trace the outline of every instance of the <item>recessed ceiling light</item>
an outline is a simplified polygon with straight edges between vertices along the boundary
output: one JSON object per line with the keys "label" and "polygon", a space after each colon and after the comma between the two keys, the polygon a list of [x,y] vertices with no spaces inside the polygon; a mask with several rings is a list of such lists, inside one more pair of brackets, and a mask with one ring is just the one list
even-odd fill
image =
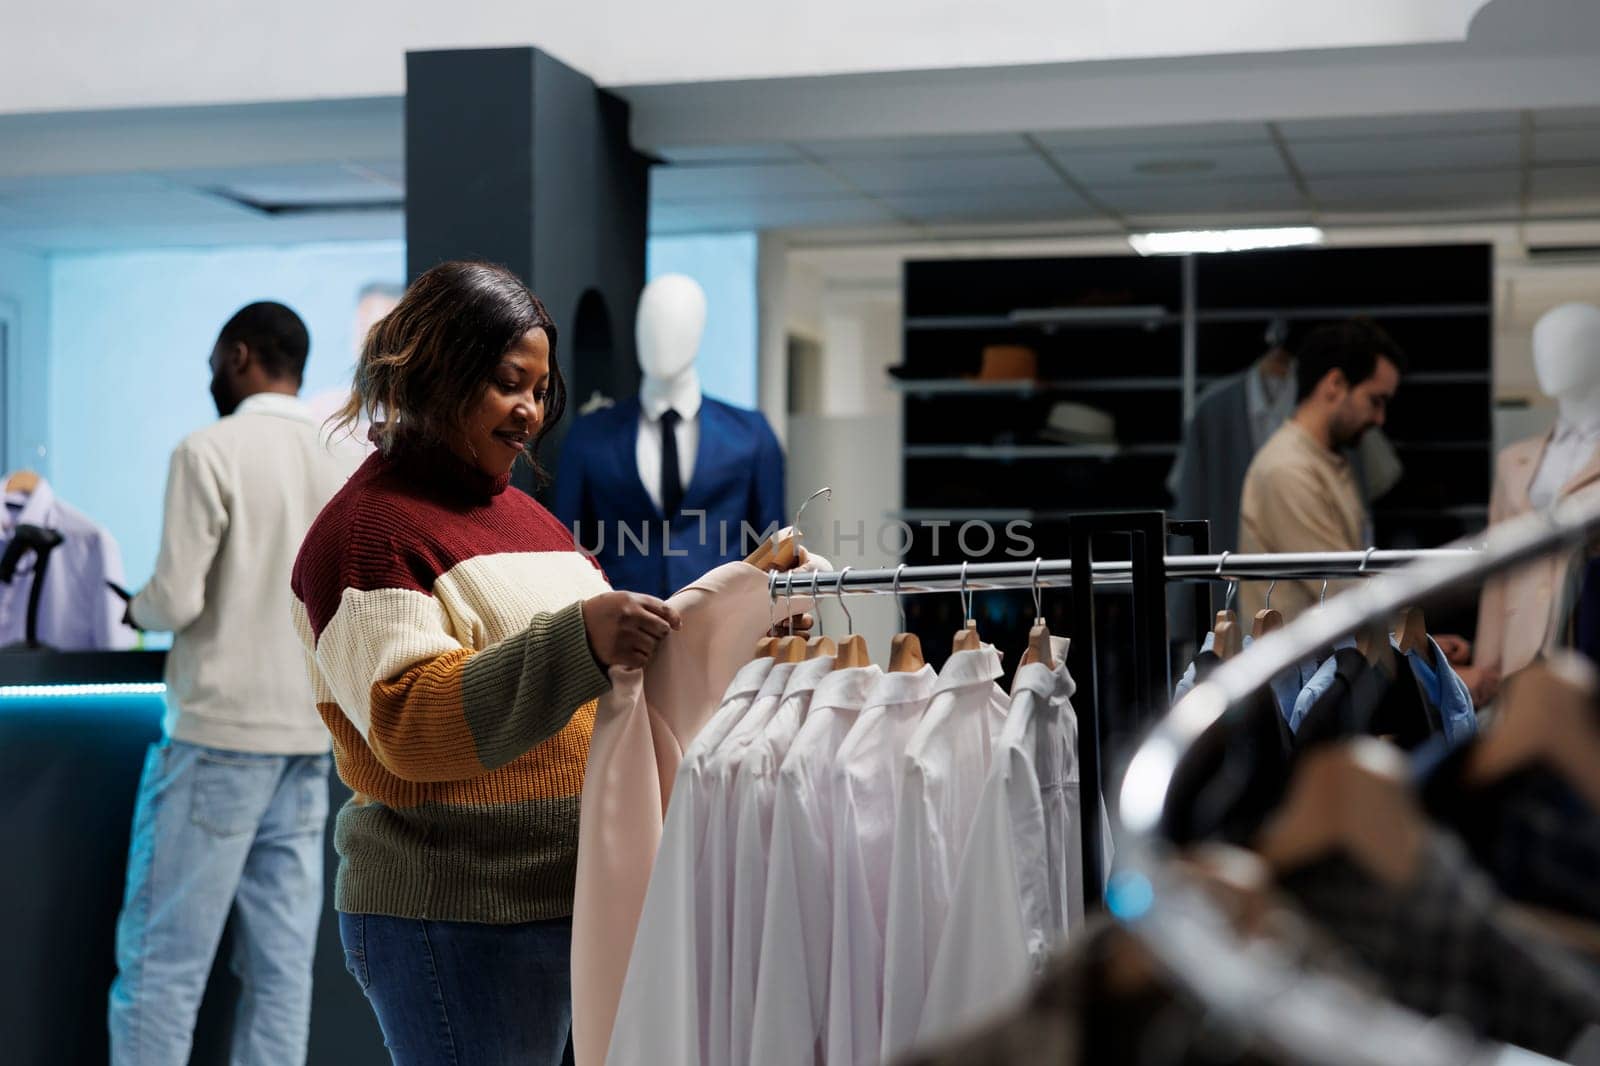
{"label": "recessed ceiling light", "polygon": [[1141,255],[1178,254],[1237,251],[1323,244],[1324,232],[1318,227],[1279,227],[1267,228],[1158,232],[1128,235],[1129,244]]}
{"label": "recessed ceiling light", "polygon": [[1216,162],[1208,159],[1155,159],[1137,163],[1134,167],[1135,171],[1142,174],[1160,176],[1175,176],[1190,175],[1209,172],[1216,169]]}

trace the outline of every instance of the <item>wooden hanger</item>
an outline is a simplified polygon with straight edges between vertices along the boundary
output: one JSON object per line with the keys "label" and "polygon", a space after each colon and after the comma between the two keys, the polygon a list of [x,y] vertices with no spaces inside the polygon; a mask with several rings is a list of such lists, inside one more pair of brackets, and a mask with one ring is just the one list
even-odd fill
{"label": "wooden hanger", "polygon": [[847,620],[847,636],[839,645],[836,652],[834,669],[860,668],[870,665],[871,660],[864,637],[853,630],[853,619],[844,600],[844,581],[851,567],[846,566],[840,573],[836,589],[839,599],[839,605]]}
{"label": "wooden hanger", "polygon": [[1428,832],[1426,823],[1406,785],[1407,764],[1398,749],[1374,738],[1359,737],[1343,744],[1318,747],[1302,757],[1283,806],[1272,816],[1257,839],[1255,849],[1280,875],[1333,854],[1343,853],[1378,880],[1399,888],[1412,882]]}
{"label": "wooden hanger", "polygon": [[826,486],[809,495],[798,507],[793,525],[779,531],[760,545],[744,561],[763,570],[789,571],[804,561],[804,552],[800,545],[803,512],[808,504],[819,496],[831,499],[832,488]]}
{"label": "wooden hanger", "polygon": [[21,469],[11,473],[6,480],[4,491],[10,493],[31,494],[36,490],[40,481],[40,476],[32,470]]}
{"label": "wooden hanger", "polygon": [[1509,681],[1495,725],[1472,749],[1463,777],[1469,785],[1486,785],[1540,762],[1559,775],[1582,796],[1593,812],[1600,813],[1600,726],[1597,722],[1595,703],[1600,684],[1594,665],[1578,654],[1563,651],[1552,654],[1519,672]]}
{"label": "wooden hanger", "polygon": [[963,560],[959,594],[961,598],[965,620],[963,628],[957,631],[952,641],[952,652],[975,651],[981,647],[981,639],[978,633],[975,621],[971,618],[972,608],[971,596],[966,587],[966,576],[967,562]]}
{"label": "wooden hanger", "polygon": [[[1237,580],[1228,583],[1223,610],[1217,612],[1213,632],[1213,651],[1221,660],[1228,660],[1242,651],[1242,632],[1239,628],[1232,606],[1238,587]],[[1224,551],[1220,557],[1217,570],[1217,579],[1222,579],[1223,569],[1230,552]]]}
{"label": "wooden hanger", "polygon": [[1252,640],[1258,640],[1270,633],[1283,627],[1284,621],[1281,611],[1271,608],[1270,603],[1273,591],[1277,582],[1274,578],[1269,584],[1264,603],[1263,608],[1255,613],[1252,625]]}
{"label": "wooden hanger", "polygon": [[1035,620],[1029,632],[1026,650],[1021,659],[1021,666],[1039,662],[1051,670],[1055,668],[1050,632],[1045,622],[1042,612],[1042,598],[1038,578],[1039,569],[1043,558],[1036,558],[1032,581],[1032,592],[1035,609]]}
{"label": "wooden hanger", "polygon": [[1404,610],[1396,630],[1399,648],[1402,654],[1418,653],[1430,666],[1435,665],[1423,610],[1417,607],[1412,607]]}
{"label": "wooden hanger", "polygon": [[888,671],[892,673],[909,672],[916,672],[924,666],[925,662],[919,637],[907,630],[903,604],[900,598],[899,586],[901,572],[906,566],[902,563],[896,569],[892,586],[892,591],[900,617],[900,625],[901,631],[892,638]]}

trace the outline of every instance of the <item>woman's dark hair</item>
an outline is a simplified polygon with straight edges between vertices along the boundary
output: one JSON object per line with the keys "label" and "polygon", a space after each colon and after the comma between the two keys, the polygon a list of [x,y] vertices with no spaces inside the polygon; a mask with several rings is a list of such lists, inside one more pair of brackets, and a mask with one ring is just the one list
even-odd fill
{"label": "woman's dark hair", "polygon": [[529,330],[543,329],[549,344],[549,390],[541,425],[526,452],[540,482],[548,479],[538,460],[539,445],[565,412],[566,390],[557,359],[557,329],[544,305],[515,274],[498,265],[475,261],[452,261],[433,267],[411,283],[395,308],[371,328],[363,344],[349,400],[333,419],[336,427],[351,431],[364,416],[374,424],[373,438],[386,454],[399,438],[413,436],[434,442],[445,442],[461,426],[490,383],[490,375],[502,358]]}

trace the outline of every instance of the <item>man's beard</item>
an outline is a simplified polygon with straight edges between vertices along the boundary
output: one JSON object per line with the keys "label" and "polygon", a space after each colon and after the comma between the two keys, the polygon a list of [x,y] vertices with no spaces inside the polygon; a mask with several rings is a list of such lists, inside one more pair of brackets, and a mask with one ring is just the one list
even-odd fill
{"label": "man's beard", "polygon": [[210,385],[210,392],[220,417],[226,417],[234,413],[240,402],[228,391],[220,380],[214,377]]}

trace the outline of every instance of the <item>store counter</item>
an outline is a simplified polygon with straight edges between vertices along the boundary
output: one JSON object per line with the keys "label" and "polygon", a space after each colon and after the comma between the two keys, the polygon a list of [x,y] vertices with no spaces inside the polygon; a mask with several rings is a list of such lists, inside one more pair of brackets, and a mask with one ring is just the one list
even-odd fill
{"label": "store counter", "polygon": [[[164,697],[162,652],[75,653],[0,651],[0,863],[0,934],[8,964],[0,970],[0,1033],[5,1033],[4,1062],[101,1065],[108,1060],[106,1028],[107,995],[115,970],[115,926],[121,903],[135,798],[147,748],[161,738]],[[335,868],[331,818],[349,794],[335,775],[331,780],[325,899],[315,967],[310,1063],[378,1066],[389,1061],[370,1008],[345,970],[331,895]],[[226,1063],[238,982],[227,969],[232,939],[225,934],[200,1013],[192,1064]]]}

